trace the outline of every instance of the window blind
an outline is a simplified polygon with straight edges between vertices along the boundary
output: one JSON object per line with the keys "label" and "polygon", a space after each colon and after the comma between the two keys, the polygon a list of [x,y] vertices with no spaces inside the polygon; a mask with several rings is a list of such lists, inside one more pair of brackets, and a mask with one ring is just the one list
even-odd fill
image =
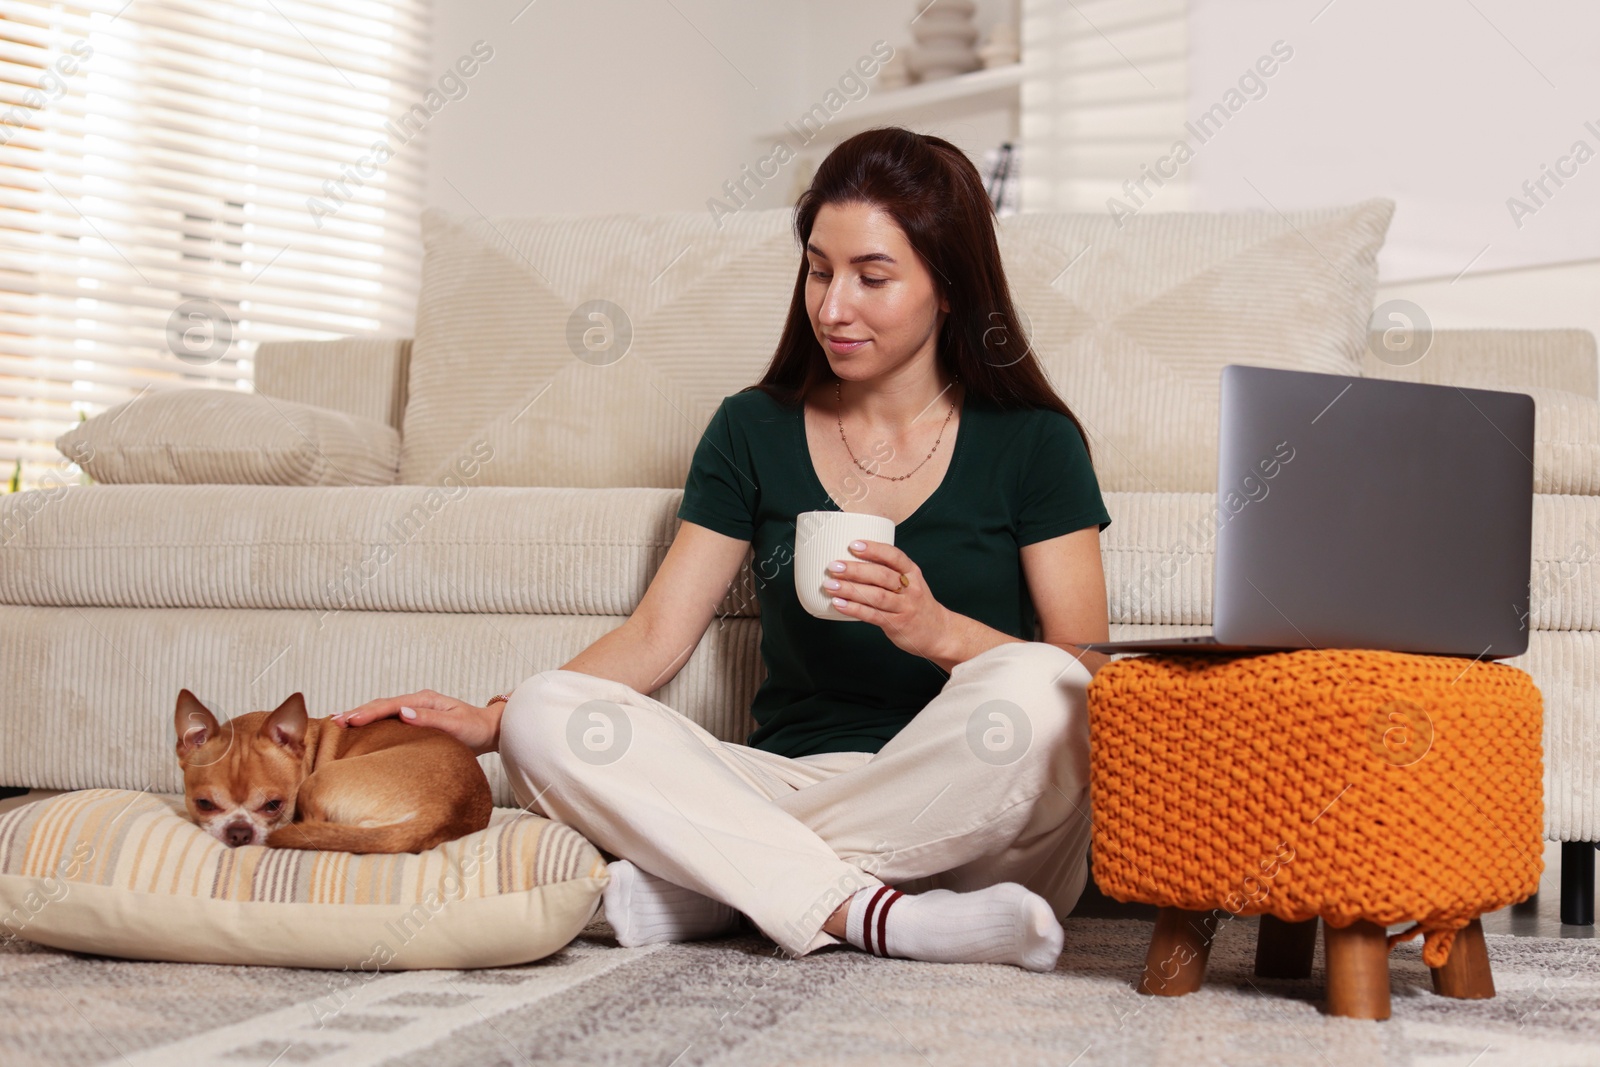
{"label": "window blind", "polygon": [[252,354],[261,340],[411,333],[419,271],[425,125],[430,113],[427,0],[83,0],[0,0],[0,474],[9,477],[21,459],[23,488],[79,480],[79,471],[55,450],[54,439],[81,419],[147,390],[198,386],[251,389]]}
{"label": "window blind", "polygon": [[1024,211],[1106,212],[1111,198],[1132,199],[1157,211],[1184,210],[1188,205],[1187,171],[1180,169],[1159,186],[1149,178],[1178,139],[1186,135],[1184,124],[1188,117],[1187,0],[1078,0],[1072,4],[1047,0],[1022,0],[1022,46],[1027,66],[1020,89],[1022,154],[1020,202]]}

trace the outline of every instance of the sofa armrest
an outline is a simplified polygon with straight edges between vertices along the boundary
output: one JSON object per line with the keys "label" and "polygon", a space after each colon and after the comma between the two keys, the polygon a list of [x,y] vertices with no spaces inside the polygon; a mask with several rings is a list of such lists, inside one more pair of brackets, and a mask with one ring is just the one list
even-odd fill
{"label": "sofa armrest", "polygon": [[346,338],[330,340],[265,342],[255,352],[254,389],[267,396],[328,408],[401,429],[405,406],[411,342],[409,338]]}
{"label": "sofa armrest", "polygon": [[1425,355],[1418,362],[1399,367],[1381,360],[1376,353],[1384,351],[1382,330],[1372,331],[1363,359],[1363,375],[1392,380],[1519,392],[1535,389],[1561,390],[1591,399],[1600,399],[1600,374],[1594,333],[1584,329],[1436,329]]}
{"label": "sofa armrest", "polygon": [[1542,494],[1600,495],[1600,372],[1595,335],[1586,329],[1463,329],[1435,331],[1423,357],[1400,367],[1378,358],[1383,349],[1383,331],[1372,331],[1363,358],[1364,376],[1426,384],[1516,392],[1535,398],[1534,490]]}

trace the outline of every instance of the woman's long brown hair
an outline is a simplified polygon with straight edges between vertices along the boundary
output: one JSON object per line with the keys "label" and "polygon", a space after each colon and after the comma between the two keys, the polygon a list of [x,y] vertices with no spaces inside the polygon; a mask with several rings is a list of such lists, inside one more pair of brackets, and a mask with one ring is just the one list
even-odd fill
{"label": "woman's long brown hair", "polygon": [[934,278],[935,285],[950,307],[937,341],[937,360],[964,384],[968,395],[986,399],[1004,409],[1048,408],[1069,417],[1089,449],[1085,428],[1051,386],[1019,322],[1011,297],[995,233],[995,211],[976,168],[963,152],[946,140],[896,127],[878,127],[843,140],[826,157],[795,207],[794,229],[802,252],[789,310],[775,353],[760,381],[740,391],[759,389],[789,407],[834,376],[807,314],[805,290],[810,267],[804,253],[819,209],[825,204],[865,203],[882,209],[896,221]]}

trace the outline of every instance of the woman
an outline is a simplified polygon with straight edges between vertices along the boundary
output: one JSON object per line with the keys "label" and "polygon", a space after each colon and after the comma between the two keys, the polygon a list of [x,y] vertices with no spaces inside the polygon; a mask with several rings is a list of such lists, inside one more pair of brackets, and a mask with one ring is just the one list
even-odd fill
{"label": "woman", "polygon": [[[998,253],[991,205],[973,164],[948,141],[889,127],[852,136],[830,153],[796,207],[795,229],[804,252],[780,346],[761,382],[723,400],[697,448],[686,483],[677,536],[632,618],[558,669],[538,673],[484,709],[428,691],[370,702],[339,717],[354,726],[389,714],[452,733],[479,753],[499,750],[520,802],[574,827],[614,857],[605,911],[624,946],[708,936],[735,928],[743,915],[795,957],[841,941],[880,955],[1054,969],[1062,944],[1060,921],[1084,889],[1089,842],[1086,686],[1106,657],[1073,644],[1109,637],[1098,534],[1108,523],[1083,432],[1025,347]],[[652,697],[696,648],[753,545],[766,674],[751,708],[758,725],[747,745],[727,744]],[[896,521],[895,543],[856,542],[852,559],[832,563],[838,610],[865,625],[815,618],[799,606],[792,573],[797,514],[827,508],[884,515]]]}

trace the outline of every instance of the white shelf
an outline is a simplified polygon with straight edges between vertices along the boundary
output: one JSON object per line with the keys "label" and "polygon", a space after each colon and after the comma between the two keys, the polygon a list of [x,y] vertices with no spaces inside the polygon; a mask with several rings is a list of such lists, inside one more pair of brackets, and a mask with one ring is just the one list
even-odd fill
{"label": "white shelf", "polygon": [[[822,129],[823,140],[838,139],[877,125],[908,122],[996,108],[1019,107],[1022,64],[1016,63],[899,88],[873,91],[861,101],[849,101]],[[762,140],[789,139],[793,136],[785,126],[764,133]]]}

